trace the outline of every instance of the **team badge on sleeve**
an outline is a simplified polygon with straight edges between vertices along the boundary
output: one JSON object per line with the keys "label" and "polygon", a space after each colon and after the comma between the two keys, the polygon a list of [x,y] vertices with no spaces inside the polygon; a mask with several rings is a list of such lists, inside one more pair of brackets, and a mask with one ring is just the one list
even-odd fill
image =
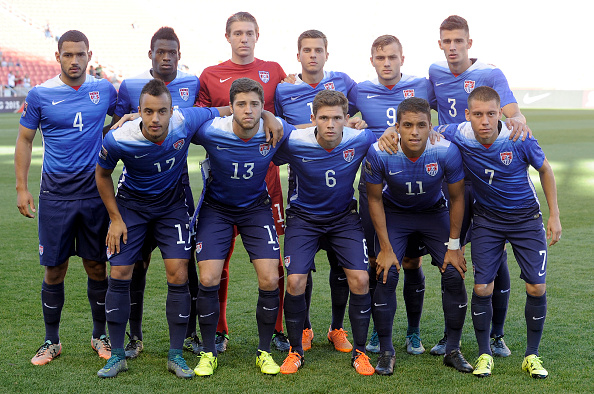
{"label": "team badge on sleeve", "polygon": [[284,259],[284,264],[286,268],[288,268],[290,264],[290,256],[285,256]]}
{"label": "team badge on sleeve", "polygon": [[196,254],[200,253],[202,249],[202,242],[196,242]]}
{"label": "team badge on sleeve", "polygon": [[270,79],[270,75],[269,72],[265,71],[259,71],[259,76],[261,80],[265,83],[268,83]]}
{"label": "team badge on sleeve", "polygon": [[25,100],[23,107],[22,116],[23,117],[25,117],[27,112],[28,104]]}
{"label": "team badge on sleeve", "polygon": [[335,86],[333,82],[328,82],[324,84],[324,88],[327,90],[335,90]]}
{"label": "team badge on sleeve", "polygon": [[181,98],[185,101],[187,101],[189,98],[189,88],[179,88],[179,93]]}
{"label": "team badge on sleeve", "polygon": [[465,92],[470,94],[474,89],[475,87],[475,81],[469,80],[465,80],[464,83],[464,90],[467,91]]}
{"label": "team badge on sleeve", "polygon": [[415,96],[414,91],[414,89],[407,89],[403,90],[404,99],[410,98]]}
{"label": "team badge on sleeve", "polygon": [[173,144],[174,149],[179,150],[181,150],[185,143],[185,141],[184,139],[180,139],[174,143]]}
{"label": "team badge on sleeve", "polygon": [[511,151],[509,152],[500,152],[500,156],[502,163],[506,165],[510,165],[513,159],[513,155]]}
{"label": "team badge on sleeve", "polygon": [[349,148],[351,149],[344,150],[343,153],[343,157],[345,161],[350,162],[352,161],[355,155],[355,149],[353,148]]}
{"label": "team badge on sleeve", "polygon": [[435,176],[438,172],[438,163],[430,163],[425,165],[427,174],[431,176]]}
{"label": "team badge on sleeve", "polygon": [[99,91],[92,91],[94,92],[89,92],[89,96],[91,101],[95,104],[98,104],[100,100],[100,96]]}
{"label": "team badge on sleeve", "polygon": [[44,251],[44,247],[43,245],[39,245],[39,254],[40,256],[43,255]]}
{"label": "team badge on sleeve", "polygon": [[101,150],[99,152],[99,157],[103,159],[103,160],[107,160],[107,150],[102,144],[101,146]]}
{"label": "team badge on sleeve", "polygon": [[371,163],[366,160],[365,162],[365,166],[364,168],[366,173],[371,176],[373,175],[373,171],[372,168]]}
{"label": "team badge on sleeve", "polygon": [[270,145],[266,143],[264,143],[259,145],[259,152],[260,152],[262,156],[267,156],[267,155],[270,151]]}

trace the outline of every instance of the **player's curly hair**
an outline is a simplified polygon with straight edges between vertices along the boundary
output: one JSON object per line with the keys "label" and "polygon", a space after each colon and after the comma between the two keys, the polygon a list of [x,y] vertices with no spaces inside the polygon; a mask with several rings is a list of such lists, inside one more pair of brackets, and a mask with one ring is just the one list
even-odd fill
{"label": "player's curly hair", "polygon": [[450,31],[453,30],[464,30],[468,35],[469,29],[466,19],[457,15],[451,15],[443,21],[440,27],[440,32],[444,30]]}
{"label": "player's curly hair", "polygon": [[84,42],[88,51],[89,48],[89,43],[88,39],[85,34],[77,30],[69,30],[60,36],[58,43],[58,52],[60,52],[64,42]]}
{"label": "player's curly hair", "polygon": [[139,107],[142,100],[143,95],[147,94],[156,97],[160,96],[163,94],[167,94],[169,101],[169,106],[173,105],[172,104],[172,100],[170,92],[164,82],[158,79],[153,79],[147,83],[143,88],[140,95],[139,102]]}
{"label": "player's curly hair", "polygon": [[298,38],[298,51],[300,51],[302,46],[302,40],[305,39],[314,39],[319,38],[323,40],[325,50],[327,50],[327,45],[328,43],[327,38],[324,33],[318,30],[312,29],[311,30],[303,31]]}
{"label": "player's curly hair", "polygon": [[161,27],[156,31],[152,37],[150,47],[152,51],[158,39],[173,41],[177,42],[178,48],[178,52],[180,48],[180,41],[173,28],[169,27]]}
{"label": "player's curly hair", "polygon": [[467,101],[469,108],[471,101],[479,101],[484,102],[495,101],[499,107],[500,103],[500,97],[496,90],[490,87],[486,86],[481,86],[474,89],[469,95]]}
{"label": "player's curly hair", "polygon": [[264,104],[264,93],[262,85],[256,81],[249,78],[240,78],[232,82],[230,90],[230,103],[233,104],[235,100],[235,96],[240,93],[244,93],[255,92],[258,96],[262,104]]}
{"label": "player's curly hair", "polygon": [[382,35],[375,39],[373,43],[372,42],[371,53],[372,57],[373,55],[373,51],[376,50],[376,51],[382,49],[387,46],[391,44],[396,43],[397,45],[400,49],[400,53],[402,54],[402,46],[398,38],[392,35]]}
{"label": "player's curly hair", "polygon": [[333,107],[337,106],[341,107],[345,116],[348,112],[349,104],[348,100],[342,92],[334,90],[321,90],[315,97],[313,101],[312,110],[314,117],[315,117],[319,108],[328,106],[329,107]]}
{"label": "player's curly hair", "polygon": [[254,24],[255,28],[256,35],[260,34],[259,33],[259,28],[256,19],[253,15],[248,12],[237,12],[229,17],[226,23],[226,35],[230,35],[231,31],[231,27],[232,23],[237,22],[250,22]]}
{"label": "player's curly hair", "polygon": [[431,120],[431,109],[429,104],[427,100],[420,98],[416,97],[412,97],[402,101],[399,105],[397,109],[397,122],[400,122],[402,115],[407,112],[416,113],[421,113],[426,114],[430,123]]}

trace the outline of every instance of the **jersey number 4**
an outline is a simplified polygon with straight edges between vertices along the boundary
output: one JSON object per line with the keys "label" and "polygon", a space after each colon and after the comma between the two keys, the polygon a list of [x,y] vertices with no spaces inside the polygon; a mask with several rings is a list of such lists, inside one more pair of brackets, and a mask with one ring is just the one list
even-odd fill
{"label": "jersey number 4", "polygon": [[83,126],[82,114],[81,112],[77,112],[74,119],[73,126],[74,128],[78,128],[80,132],[82,132]]}

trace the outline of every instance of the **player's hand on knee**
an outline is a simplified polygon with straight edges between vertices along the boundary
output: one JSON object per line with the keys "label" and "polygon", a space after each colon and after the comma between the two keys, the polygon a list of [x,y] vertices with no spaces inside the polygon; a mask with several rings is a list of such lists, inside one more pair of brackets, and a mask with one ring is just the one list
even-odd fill
{"label": "player's hand on knee", "polygon": [[108,248],[107,253],[111,254],[120,253],[120,239],[122,239],[123,243],[127,243],[127,228],[124,222],[120,219],[111,222],[109,227],[108,232],[106,239],[106,244]]}
{"label": "player's hand on knee", "polygon": [[452,250],[448,249],[445,255],[444,259],[444,263],[440,269],[441,273],[444,273],[448,265],[452,265],[460,274],[463,280],[465,277],[465,273],[467,270],[466,261],[463,254],[460,249]]}
{"label": "player's hand on knee", "polygon": [[382,283],[387,283],[388,273],[389,269],[393,266],[396,266],[397,271],[400,272],[400,264],[396,256],[393,251],[387,251],[383,250],[378,253],[376,260],[376,277],[379,281],[379,276],[383,273]]}
{"label": "player's hand on knee", "polygon": [[26,217],[33,218],[36,211],[34,200],[32,194],[28,191],[24,191],[17,194],[17,206],[21,214]]}
{"label": "player's hand on knee", "polygon": [[378,146],[381,150],[386,152],[390,154],[395,154],[398,150],[398,145],[399,137],[394,126],[390,126],[392,127],[387,128],[380,138],[378,140]]}

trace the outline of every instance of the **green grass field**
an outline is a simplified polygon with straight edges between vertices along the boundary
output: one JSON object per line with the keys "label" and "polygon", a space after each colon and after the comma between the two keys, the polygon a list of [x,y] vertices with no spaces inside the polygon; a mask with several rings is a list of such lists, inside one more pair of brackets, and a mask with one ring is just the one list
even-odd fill
{"label": "green grass field", "polygon": [[[38,263],[37,223],[20,215],[17,210],[13,161],[18,115],[0,115],[0,392],[183,392],[203,390],[209,392],[467,392],[594,392],[593,350],[594,330],[594,270],[589,247],[594,230],[594,111],[548,111],[526,110],[525,114],[555,171],[563,231],[562,241],[550,249],[548,275],[548,314],[540,350],[549,378],[542,381],[531,379],[521,370],[526,332],[524,317],[525,289],[510,248],[509,263],[512,280],[512,287],[505,339],[513,354],[508,359],[496,359],[493,376],[483,380],[442,366],[442,358],[429,355],[409,356],[404,349],[406,319],[400,284],[397,290],[399,306],[395,318],[393,339],[396,349],[396,367],[393,377],[360,377],[350,365],[350,355],[334,351],[325,338],[331,315],[328,282],[328,265],[324,254],[318,255],[312,306],[312,322],[315,336],[312,350],[306,353],[307,364],[298,374],[291,376],[262,376],[254,364],[257,336],[255,318],[257,291],[256,276],[239,241],[232,261],[228,313],[231,338],[228,351],[219,357],[219,368],[212,378],[181,381],[166,370],[168,335],[165,313],[166,279],[160,254],[155,252],[147,280],[144,319],[144,351],[138,359],[129,362],[129,371],[112,380],[100,380],[95,373],[105,364],[90,348],[90,338],[92,325],[86,291],[86,276],[79,259],[72,258],[66,281],[66,301],[62,315],[61,338],[63,349],[61,357],[45,366],[33,366],[29,361],[44,339],[40,292],[43,269]],[[425,346],[428,350],[442,336],[443,322],[438,271],[426,263],[425,270],[427,288],[420,332]],[[478,355],[471,318],[467,316],[462,341],[462,352],[472,364]],[[36,138],[29,184],[34,197],[38,192],[42,152],[40,134]],[[204,154],[200,147],[190,149],[190,170],[195,197],[199,194],[201,183],[197,162]],[[548,212],[541,189],[537,186],[546,220]],[[185,351],[189,366],[195,366],[196,358]],[[274,359],[280,364],[285,356],[273,350]],[[468,274],[467,287],[470,296],[473,282]],[[345,330],[351,329],[346,317]]]}

